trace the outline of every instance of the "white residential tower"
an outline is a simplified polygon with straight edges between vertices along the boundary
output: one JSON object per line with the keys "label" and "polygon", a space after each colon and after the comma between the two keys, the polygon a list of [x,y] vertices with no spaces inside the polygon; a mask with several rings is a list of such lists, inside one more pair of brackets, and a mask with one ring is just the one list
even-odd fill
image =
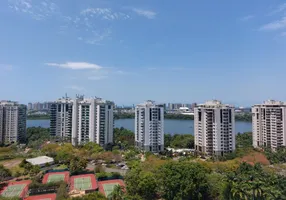
{"label": "white residential tower", "polygon": [[279,101],[269,100],[261,104],[254,105],[252,108],[252,114],[253,136],[253,145],[255,148],[260,147],[268,147],[275,151],[278,147],[286,146],[286,104]]}
{"label": "white residential tower", "polygon": [[59,137],[71,142],[74,145],[79,145],[84,144],[88,142],[94,142],[103,146],[113,142],[113,130],[114,126],[113,111],[114,103],[110,101],[103,100],[99,98],[85,98],[82,96],[78,96],[74,100],[66,97],[58,100],[51,105],[51,135]]}
{"label": "white residential tower", "polygon": [[195,147],[196,151],[209,155],[213,155],[222,156],[226,153],[234,152],[235,148],[235,126],[234,107],[230,105],[222,104],[220,101],[214,100],[213,101],[209,101],[204,104],[200,104],[195,107],[194,112],[194,119],[195,141]]}
{"label": "white residential tower", "polygon": [[137,105],[135,111],[135,140],[136,146],[140,149],[144,151],[149,151],[155,153],[157,153],[164,150],[164,105],[162,104],[157,104],[153,101],[147,101],[147,102]]}

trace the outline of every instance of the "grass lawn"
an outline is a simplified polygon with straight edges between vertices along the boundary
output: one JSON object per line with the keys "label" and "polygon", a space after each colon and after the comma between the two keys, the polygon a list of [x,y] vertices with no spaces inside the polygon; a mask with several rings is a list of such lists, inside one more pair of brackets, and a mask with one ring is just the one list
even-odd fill
{"label": "grass lawn", "polygon": [[15,158],[15,159],[0,161],[0,165],[1,164],[6,168],[10,169],[17,166],[22,162],[23,158]]}
{"label": "grass lawn", "polygon": [[0,165],[1,164],[6,168],[10,170],[12,174],[12,176],[14,176],[18,173],[17,172],[21,174],[24,172],[24,168],[19,167],[19,164],[22,162],[23,158],[15,158],[15,159],[0,161]]}

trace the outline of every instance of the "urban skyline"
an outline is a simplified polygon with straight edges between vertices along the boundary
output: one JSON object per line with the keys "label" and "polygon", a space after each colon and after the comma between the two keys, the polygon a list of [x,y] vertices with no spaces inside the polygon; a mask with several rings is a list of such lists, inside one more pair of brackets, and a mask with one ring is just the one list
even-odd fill
{"label": "urban skyline", "polygon": [[193,1],[183,0],[176,4],[172,1],[128,0],[87,1],[65,0],[60,1],[50,0],[41,1],[21,0],[2,0],[0,4],[0,22],[5,29],[1,32],[0,85],[4,85],[1,91],[1,99],[16,99],[22,103],[38,101],[53,100],[67,92],[72,97],[79,93],[85,93],[88,97],[95,93],[99,96],[114,100],[117,104],[136,105],[147,97],[159,103],[164,102],[204,102],[210,99],[222,99],[231,105],[249,106],[267,99],[277,99],[286,100],[286,94],[280,91],[278,86],[286,84],[284,77],[286,70],[284,63],[286,63],[285,4],[278,1],[256,0],[250,1],[242,0],[235,3],[225,0],[219,3],[206,1]]}

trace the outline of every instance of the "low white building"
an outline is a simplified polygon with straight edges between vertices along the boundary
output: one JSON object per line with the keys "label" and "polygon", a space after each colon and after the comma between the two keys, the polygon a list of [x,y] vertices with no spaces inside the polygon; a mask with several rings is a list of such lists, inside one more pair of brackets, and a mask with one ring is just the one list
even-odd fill
{"label": "low white building", "polygon": [[26,159],[26,161],[35,166],[36,165],[40,166],[41,167],[47,166],[45,165],[48,164],[54,164],[54,159],[50,157],[46,156],[42,156],[38,157],[29,159]]}

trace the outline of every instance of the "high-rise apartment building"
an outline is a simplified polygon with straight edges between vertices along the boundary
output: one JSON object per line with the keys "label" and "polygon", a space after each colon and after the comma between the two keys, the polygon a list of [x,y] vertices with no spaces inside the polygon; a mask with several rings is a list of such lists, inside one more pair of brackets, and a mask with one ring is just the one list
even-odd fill
{"label": "high-rise apartment building", "polygon": [[24,105],[16,103],[18,102],[6,101],[0,101],[0,143],[25,142],[26,132],[26,113],[27,107]]}
{"label": "high-rise apartment building", "polygon": [[51,104],[50,117],[50,132],[51,136],[59,137],[66,140],[71,140],[72,132],[72,113],[73,101],[72,99],[67,97],[63,97]]}
{"label": "high-rise apartment building", "polygon": [[73,100],[69,98],[64,98],[60,99],[51,105],[51,135],[60,137],[71,141],[73,145],[77,145],[86,143],[91,141],[104,146],[110,143],[113,143],[113,134],[114,122],[113,115],[114,103],[110,101],[106,101],[99,98],[91,98],[87,99],[82,96],[77,96],[77,98]]}
{"label": "high-rise apartment building", "polygon": [[278,101],[270,100],[264,102],[263,104],[253,105],[252,110],[253,140],[253,145],[255,148],[260,147],[268,147],[275,151],[278,147],[286,146],[286,103]]}
{"label": "high-rise apartment building", "polygon": [[234,106],[223,104],[220,101],[215,100],[209,101],[204,104],[200,104],[195,107],[194,112],[194,118],[195,140],[195,147],[196,151],[209,155],[218,155],[222,156],[226,153],[234,152],[235,148],[235,125]]}
{"label": "high-rise apartment building", "polygon": [[148,101],[144,103],[137,105],[135,109],[135,140],[136,146],[140,149],[144,151],[148,151],[152,152],[157,153],[164,150],[164,105],[160,104],[157,104],[153,101]]}
{"label": "high-rise apartment building", "polygon": [[73,103],[73,111],[72,134],[72,142],[74,145],[86,143],[90,141],[104,146],[110,143],[113,143],[113,137],[114,119],[113,117],[114,103],[110,101],[106,101],[99,98],[82,99],[78,98]]}

